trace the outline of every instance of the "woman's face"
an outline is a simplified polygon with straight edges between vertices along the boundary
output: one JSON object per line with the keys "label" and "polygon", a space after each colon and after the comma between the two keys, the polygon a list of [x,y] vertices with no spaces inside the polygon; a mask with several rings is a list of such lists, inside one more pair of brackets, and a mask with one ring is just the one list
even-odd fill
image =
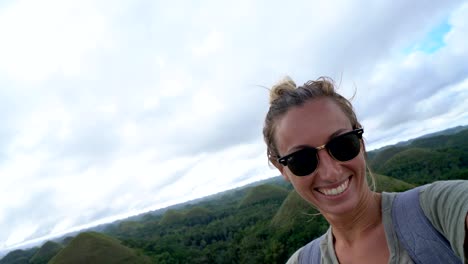
{"label": "woman's face", "polygon": [[[318,157],[319,161],[317,169],[312,173],[306,176],[299,177],[295,175],[285,166],[274,164],[285,178],[292,183],[297,192],[306,200],[314,205],[324,214],[333,214],[337,215],[347,213],[358,205],[364,193],[369,190],[365,177],[365,162],[362,144],[361,151],[354,159],[344,162],[334,160],[325,149],[318,151]],[[277,121],[275,138],[280,157],[301,149],[306,146],[313,147],[321,146],[327,143],[334,137],[353,130],[351,123],[339,106],[333,100],[326,98],[312,99],[299,107],[292,107],[281,119]]]}

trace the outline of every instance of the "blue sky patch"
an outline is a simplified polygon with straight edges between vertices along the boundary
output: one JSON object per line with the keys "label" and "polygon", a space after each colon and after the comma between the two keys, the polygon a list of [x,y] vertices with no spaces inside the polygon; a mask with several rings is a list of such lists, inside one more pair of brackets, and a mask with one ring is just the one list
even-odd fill
{"label": "blue sky patch", "polygon": [[441,48],[445,46],[444,37],[450,30],[452,26],[448,23],[448,19],[439,24],[430,31],[426,35],[421,41],[416,43],[405,49],[404,48],[404,53],[407,54],[412,53],[417,51],[422,52],[429,54],[433,53]]}

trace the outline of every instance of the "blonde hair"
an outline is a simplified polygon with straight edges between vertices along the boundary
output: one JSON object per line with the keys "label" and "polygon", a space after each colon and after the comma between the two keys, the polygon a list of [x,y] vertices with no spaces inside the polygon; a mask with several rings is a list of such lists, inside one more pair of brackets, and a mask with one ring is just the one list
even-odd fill
{"label": "blonde hair", "polygon": [[274,134],[275,136],[275,127],[276,121],[286,114],[291,107],[297,107],[302,105],[308,101],[319,98],[328,98],[334,101],[341,109],[348,118],[354,130],[362,127],[358,121],[352,105],[349,100],[348,100],[336,92],[334,81],[330,78],[326,77],[321,77],[314,81],[307,81],[304,85],[297,87],[295,83],[290,77],[287,76],[272,87],[270,91],[270,106],[266,116],[263,131],[264,140],[267,146],[267,152],[268,158],[272,163],[276,163],[276,159],[279,158],[279,153],[277,149]]}
{"label": "blonde hair", "polygon": [[282,96],[282,95],[291,91],[293,91],[297,88],[295,83],[289,76],[285,76],[285,77],[272,87],[270,91],[270,105],[276,100]]}

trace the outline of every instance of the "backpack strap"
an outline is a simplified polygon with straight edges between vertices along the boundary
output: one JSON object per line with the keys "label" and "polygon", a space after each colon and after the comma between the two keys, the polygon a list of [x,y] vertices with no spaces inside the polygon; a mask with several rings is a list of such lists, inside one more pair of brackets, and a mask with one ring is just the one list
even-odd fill
{"label": "backpack strap", "polygon": [[424,185],[410,190],[397,194],[392,205],[392,219],[395,231],[399,240],[409,254],[411,258],[416,264],[433,263],[462,264],[462,261],[455,254],[446,238],[436,230],[424,213],[420,205],[419,198],[419,192]]}
{"label": "backpack strap", "polygon": [[299,253],[299,264],[320,264],[321,262],[320,242],[324,239],[325,239],[326,234],[325,234],[318,238],[317,238],[305,245]]}

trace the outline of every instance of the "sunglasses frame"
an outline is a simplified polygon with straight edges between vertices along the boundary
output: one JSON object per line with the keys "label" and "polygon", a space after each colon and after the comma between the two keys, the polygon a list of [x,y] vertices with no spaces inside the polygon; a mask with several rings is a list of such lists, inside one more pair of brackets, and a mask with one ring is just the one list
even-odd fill
{"label": "sunglasses frame", "polygon": [[[359,128],[348,132],[344,133],[333,138],[330,141],[323,145],[316,147],[306,147],[284,156],[277,159],[278,163],[282,164],[284,166],[288,166],[288,162],[290,158],[294,156],[297,152],[302,151],[305,149],[311,149],[315,150],[315,155],[317,159],[317,165],[313,171],[308,174],[307,175],[309,175],[316,171],[318,167],[319,161],[318,155],[318,151],[323,150],[321,149],[326,149],[330,156],[335,160],[339,162],[345,162],[334,157],[334,155],[333,155],[328,147],[330,143],[331,142],[336,139],[345,136],[352,134],[356,135],[357,136],[359,140],[361,140],[364,132],[364,128]],[[360,150],[357,155],[347,161],[354,159],[358,154],[359,154]],[[302,177],[302,176],[297,175],[297,176]],[[361,142],[360,142],[360,146],[361,146]]]}

